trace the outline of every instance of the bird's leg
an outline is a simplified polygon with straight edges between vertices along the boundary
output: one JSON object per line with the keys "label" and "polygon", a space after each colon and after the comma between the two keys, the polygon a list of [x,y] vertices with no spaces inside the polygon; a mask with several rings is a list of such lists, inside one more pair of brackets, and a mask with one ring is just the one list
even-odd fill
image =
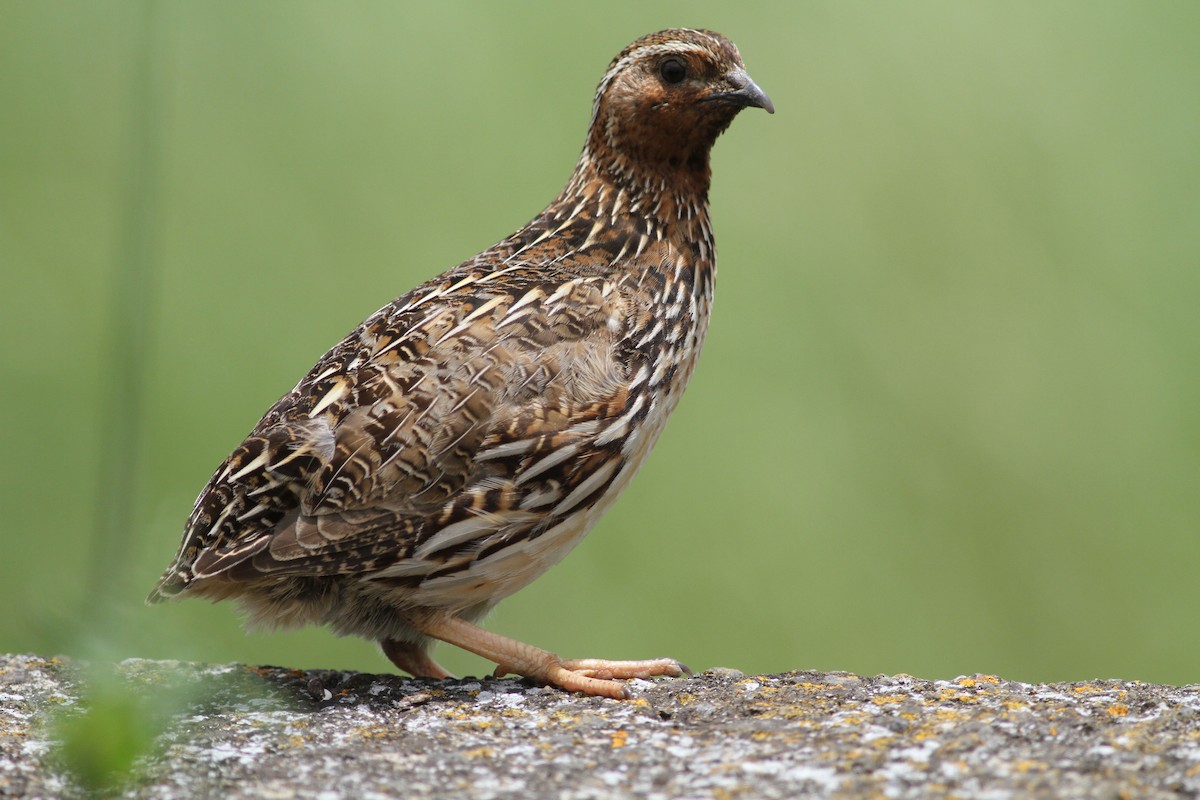
{"label": "bird's leg", "polygon": [[422,633],[462,648],[498,664],[496,675],[514,673],[542,683],[554,685],[567,690],[617,699],[629,699],[631,695],[626,687],[612,679],[664,676],[676,677],[689,672],[685,666],[671,658],[639,661],[610,661],[595,659],[564,660],[555,654],[483,629],[450,614],[411,613],[405,621]]}
{"label": "bird's leg", "polygon": [[425,647],[419,644],[395,639],[385,639],[380,642],[383,652],[395,666],[415,677],[438,679],[452,678],[453,676],[427,654]]}

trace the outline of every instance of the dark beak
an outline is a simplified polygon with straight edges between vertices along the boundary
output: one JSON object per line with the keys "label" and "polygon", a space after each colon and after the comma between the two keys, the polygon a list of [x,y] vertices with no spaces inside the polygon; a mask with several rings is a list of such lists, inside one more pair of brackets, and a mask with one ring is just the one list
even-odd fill
{"label": "dark beak", "polygon": [[760,88],[756,84],[743,69],[737,68],[726,74],[725,79],[731,86],[732,90],[714,95],[713,99],[732,102],[744,107],[760,107],[773,115],[774,107],[772,102],[765,92]]}

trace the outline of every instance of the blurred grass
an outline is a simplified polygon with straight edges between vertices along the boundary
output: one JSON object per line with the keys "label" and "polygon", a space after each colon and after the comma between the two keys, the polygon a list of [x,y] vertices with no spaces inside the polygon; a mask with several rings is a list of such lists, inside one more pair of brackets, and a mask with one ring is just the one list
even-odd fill
{"label": "blurred grass", "polygon": [[[712,206],[722,259],[716,313],[702,367],[654,457],[617,507],[569,560],[497,610],[489,626],[571,655],[678,657],[692,665],[772,671],[803,667],[944,677],[984,670],[1023,680],[1111,677],[1194,683],[1200,650],[1191,619],[1200,551],[1200,273],[1200,54],[1194,46],[1200,7],[1186,1],[1131,5],[814,2],[787,6],[699,2],[594,6],[277,2],[157,3],[153,120],[138,119],[140,3],[0,2],[0,246],[4,392],[0,492],[4,513],[3,598],[23,612],[0,617],[0,649],[86,655],[98,639],[122,655],[387,670],[373,646],[315,631],[245,637],[233,608],[193,602],[147,609],[140,602],[172,555],[195,494],[221,459],[327,347],[382,303],[521,226],[561,187],[579,151],[595,84],[613,53],[639,34],[672,24],[708,25],[731,35],[780,113],[743,115],[717,146]],[[104,492],[112,505],[132,499],[127,540],[107,563],[91,539],[118,374],[107,349],[119,320],[114,295],[127,258],[128,177],[148,151],[158,153],[146,234],[151,330],[133,466]],[[461,673],[487,667],[446,647],[438,657]],[[149,122],[156,141],[139,152],[129,145]],[[118,601],[98,606],[96,585]]]}
{"label": "blurred grass", "polygon": [[143,779],[144,760],[159,758],[180,734],[162,736],[185,716],[189,722],[183,735],[198,735],[211,714],[253,710],[257,712],[298,711],[309,707],[305,698],[290,694],[264,680],[258,669],[196,666],[196,670],[156,661],[125,661],[113,664],[111,650],[102,646],[91,654],[102,658],[72,670],[79,690],[77,701],[60,706],[49,717],[48,736],[54,744],[52,761],[58,770],[69,773],[89,798],[125,795]]}
{"label": "blurred grass", "polygon": [[166,696],[161,692],[139,691],[115,675],[109,666],[89,670],[78,705],[58,710],[49,733],[55,743],[54,762],[58,768],[67,773],[92,797],[118,796],[121,790],[135,779],[138,760],[151,755],[162,745],[156,741],[172,717],[184,708],[184,694],[177,691],[175,696]]}

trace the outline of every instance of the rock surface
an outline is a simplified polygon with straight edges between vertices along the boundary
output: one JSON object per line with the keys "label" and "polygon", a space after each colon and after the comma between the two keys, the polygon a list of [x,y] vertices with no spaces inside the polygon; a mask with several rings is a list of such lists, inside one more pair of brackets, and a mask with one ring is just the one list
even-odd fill
{"label": "rock surface", "polygon": [[[621,702],[576,696],[510,679],[431,682],[386,675],[130,660],[115,666],[118,683],[139,699],[159,703],[161,722],[118,795],[139,798],[217,797],[276,798],[598,798],[1007,797],[1160,798],[1200,795],[1200,690],[1118,681],[1033,685],[979,675],[946,681],[809,672],[754,676],[719,669],[688,679],[633,682],[634,701]],[[0,796],[83,797],[86,793],[58,753],[62,723],[85,714],[83,669],[63,659],[0,655]]]}

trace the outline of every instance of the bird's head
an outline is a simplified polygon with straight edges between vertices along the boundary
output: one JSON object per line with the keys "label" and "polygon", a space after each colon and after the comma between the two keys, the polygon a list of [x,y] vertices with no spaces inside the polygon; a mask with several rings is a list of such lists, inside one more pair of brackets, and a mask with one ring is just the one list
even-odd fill
{"label": "bird's head", "polygon": [[706,30],[668,29],[639,38],[615,56],[597,89],[585,153],[603,170],[621,178],[698,174],[707,185],[709,151],[719,135],[743,108],[754,106],[773,113],[773,103],[748,75],[736,47],[721,34]]}

